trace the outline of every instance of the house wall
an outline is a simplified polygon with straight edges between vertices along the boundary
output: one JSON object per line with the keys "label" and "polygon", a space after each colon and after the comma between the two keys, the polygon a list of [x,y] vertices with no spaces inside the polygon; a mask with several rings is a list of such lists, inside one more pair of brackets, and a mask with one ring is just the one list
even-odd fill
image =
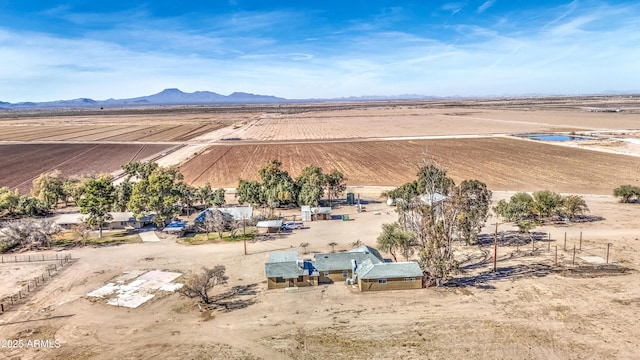
{"label": "house wall", "polygon": [[360,291],[376,291],[395,290],[414,289],[418,289],[422,288],[422,277],[414,277],[415,280],[411,282],[403,280],[405,278],[388,278],[386,284],[380,284],[377,279],[358,279],[358,287]]}
{"label": "house wall", "polygon": [[335,270],[329,271],[329,275],[325,277],[323,271],[319,271],[319,280],[317,280],[321,283],[343,283],[347,280],[345,279],[352,277],[352,272],[349,268],[349,270],[347,270],[347,277],[343,277],[343,270]]}
{"label": "house wall", "polygon": [[291,279],[284,279],[284,282],[280,283],[276,282],[276,278],[272,277],[267,279],[267,289],[277,289],[290,287],[291,282],[295,287],[318,286],[318,276],[303,276],[302,282],[301,280],[299,283],[297,278]]}
{"label": "house wall", "polygon": [[268,233],[276,233],[280,232],[280,228],[278,227],[258,227],[260,228],[256,228],[258,234],[259,233],[263,233],[261,234]]}
{"label": "house wall", "polygon": [[112,222],[110,222],[108,226],[108,229],[112,230],[117,229],[126,229],[129,223],[128,222],[124,222],[114,221]]}
{"label": "house wall", "polygon": [[311,221],[324,220],[329,220],[331,219],[331,215],[329,214],[312,214],[311,217]]}

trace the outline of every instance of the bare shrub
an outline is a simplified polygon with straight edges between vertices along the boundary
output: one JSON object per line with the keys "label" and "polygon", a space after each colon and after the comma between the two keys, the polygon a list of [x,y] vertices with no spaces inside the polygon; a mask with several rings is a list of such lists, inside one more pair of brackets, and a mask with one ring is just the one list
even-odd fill
{"label": "bare shrub", "polygon": [[199,297],[204,304],[211,304],[212,300],[209,296],[209,291],[217,285],[226,283],[229,277],[225,275],[226,269],[224,265],[217,265],[212,268],[203,267],[201,272],[191,274],[186,280],[183,287],[177,291],[180,293],[190,298],[197,298]]}

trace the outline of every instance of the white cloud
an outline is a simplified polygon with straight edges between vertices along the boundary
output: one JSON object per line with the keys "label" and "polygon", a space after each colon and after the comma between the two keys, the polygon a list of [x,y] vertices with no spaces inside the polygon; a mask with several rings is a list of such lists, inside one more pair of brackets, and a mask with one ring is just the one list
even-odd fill
{"label": "white cloud", "polygon": [[478,7],[477,12],[478,13],[480,14],[484,12],[495,4],[495,0],[488,0]]}
{"label": "white cloud", "polygon": [[[396,29],[384,31],[372,24],[363,27],[353,22],[348,29],[335,29],[335,33],[313,32],[302,35],[298,41],[287,41],[235,28],[251,21],[239,18],[198,31],[188,30],[178,21],[160,26],[154,22],[91,32],[72,38],[0,28],[0,101],[38,101],[84,97],[96,99],[135,97],[150,94],[169,87],[177,87],[185,91],[208,90],[225,94],[241,91],[295,98],[308,98],[415,93],[429,95],[482,95],[536,93],[589,93],[612,89],[635,89],[640,81],[640,50],[637,46],[640,40],[638,7],[618,7],[562,8],[552,21],[543,21],[535,28],[511,28],[512,19],[501,19],[489,28],[472,23],[451,25],[448,29],[449,40]],[[279,22],[254,13],[248,17],[257,21],[256,29]],[[459,8],[451,5],[449,11]]]}

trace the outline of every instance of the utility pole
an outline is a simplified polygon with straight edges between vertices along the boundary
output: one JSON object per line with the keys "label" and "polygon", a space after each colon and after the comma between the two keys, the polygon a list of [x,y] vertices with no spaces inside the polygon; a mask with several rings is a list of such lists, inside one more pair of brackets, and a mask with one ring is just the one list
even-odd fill
{"label": "utility pole", "polygon": [[496,222],[495,224],[494,243],[494,266],[493,271],[496,272],[497,270],[497,247],[498,229],[498,225],[501,223]]}
{"label": "utility pole", "polygon": [[244,251],[244,255],[247,255],[246,238],[246,219],[243,218],[242,222],[243,226],[243,233]]}

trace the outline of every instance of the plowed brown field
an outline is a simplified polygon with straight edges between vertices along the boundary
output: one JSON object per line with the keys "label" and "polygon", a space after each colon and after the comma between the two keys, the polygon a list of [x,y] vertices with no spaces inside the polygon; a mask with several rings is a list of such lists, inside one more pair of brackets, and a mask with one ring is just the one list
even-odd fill
{"label": "plowed brown field", "polygon": [[145,125],[124,124],[120,125],[69,125],[37,126],[39,127],[0,125],[0,141],[83,141],[135,141],[142,142],[165,141],[185,141],[225,126],[221,124],[208,124],[204,125],[194,124],[162,125]]}
{"label": "plowed brown field", "polygon": [[307,164],[316,164],[325,170],[338,169],[346,175],[349,185],[396,185],[415,179],[416,166],[421,160],[424,152],[438,160],[458,182],[463,179],[477,179],[487,183],[490,189],[529,191],[548,189],[556,191],[578,193],[610,194],[612,189],[623,183],[631,183],[640,178],[638,167],[640,159],[633,157],[509,138],[478,138],[474,139],[449,139],[402,141],[388,141],[270,145],[213,146],[180,167],[187,181],[199,185],[209,182],[214,186],[235,187],[239,178],[256,180],[258,168],[271,159],[280,159],[283,163],[283,167],[296,177]]}
{"label": "plowed brown field", "polygon": [[65,176],[107,173],[118,170],[124,164],[130,161],[141,160],[168,149],[169,145],[129,144],[32,144],[28,145],[0,145],[0,187],[7,186],[11,188],[17,188],[22,192],[26,192],[30,189],[32,180],[41,173],[57,169],[61,171]]}

